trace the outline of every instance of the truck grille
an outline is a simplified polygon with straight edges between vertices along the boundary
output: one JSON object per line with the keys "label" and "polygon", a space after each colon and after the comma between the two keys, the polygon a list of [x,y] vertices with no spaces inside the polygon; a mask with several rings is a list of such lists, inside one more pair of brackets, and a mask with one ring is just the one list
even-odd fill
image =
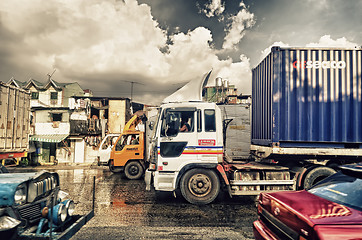
{"label": "truck grille", "polygon": [[31,223],[32,222],[38,220],[40,217],[41,219],[41,204],[40,202],[33,204],[27,204],[17,209],[21,218],[26,220]]}
{"label": "truck grille", "polygon": [[54,176],[48,176],[48,177],[42,180],[37,180],[39,181],[32,182],[29,184],[28,197],[28,201],[31,202],[35,200],[36,200],[36,198],[45,194],[54,189],[54,188],[57,184],[57,182]]}
{"label": "truck grille", "polygon": [[261,221],[275,234],[281,239],[285,239],[296,240],[299,238],[299,234],[287,226],[272,215],[264,209],[262,209],[262,212],[260,216]]}

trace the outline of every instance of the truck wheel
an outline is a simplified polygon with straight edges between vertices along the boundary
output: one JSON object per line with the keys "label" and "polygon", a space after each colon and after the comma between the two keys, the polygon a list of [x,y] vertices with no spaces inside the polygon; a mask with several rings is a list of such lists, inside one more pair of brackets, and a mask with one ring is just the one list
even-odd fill
{"label": "truck wheel", "polygon": [[141,178],[144,172],[142,165],[137,161],[130,161],[132,162],[128,162],[125,167],[125,171],[124,172],[126,177],[131,180],[135,180]]}
{"label": "truck wheel", "polygon": [[110,160],[108,166],[109,166],[109,170],[113,173],[120,173],[122,171],[121,167],[115,167],[111,162]]}
{"label": "truck wheel", "polygon": [[183,176],[181,180],[180,185],[181,192],[183,196],[188,202],[193,204],[204,205],[210,203],[215,200],[219,193],[220,189],[220,184],[219,179],[217,175],[214,171],[207,169],[192,169],[186,172]]}
{"label": "truck wheel", "polygon": [[303,185],[304,189],[307,189],[311,187],[316,184],[316,183],[333,174],[337,172],[333,169],[328,167],[316,167],[306,174]]}

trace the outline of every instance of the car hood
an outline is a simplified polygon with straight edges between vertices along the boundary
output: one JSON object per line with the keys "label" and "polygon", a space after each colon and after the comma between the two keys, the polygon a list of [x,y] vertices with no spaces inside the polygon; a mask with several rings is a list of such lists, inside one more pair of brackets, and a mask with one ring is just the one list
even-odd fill
{"label": "car hood", "polygon": [[0,206],[9,206],[13,204],[14,202],[14,196],[18,186],[23,183],[36,178],[43,174],[46,171],[41,171],[43,172],[20,173],[4,173],[0,174]]}
{"label": "car hood", "polygon": [[[318,225],[332,224],[345,225],[352,224],[350,225],[358,224],[362,224],[362,212],[328,200],[322,198],[318,196],[312,194],[304,190],[300,191],[292,192],[280,192],[268,194],[272,197],[270,198],[277,203],[275,205],[283,206],[283,209],[286,209],[289,213],[302,219],[311,226]],[[271,213],[276,210],[271,209]]]}
{"label": "car hood", "polygon": [[39,174],[38,172],[33,172],[29,173],[6,173],[0,174],[0,184],[19,184],[35,177],[36,176],[40,175]]}

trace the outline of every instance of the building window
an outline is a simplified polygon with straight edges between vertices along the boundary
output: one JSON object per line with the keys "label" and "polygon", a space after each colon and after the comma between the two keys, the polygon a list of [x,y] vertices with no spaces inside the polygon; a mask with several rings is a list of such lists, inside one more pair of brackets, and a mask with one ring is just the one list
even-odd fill
{"label": "building window", "polygon": [[52,113],[51,116],[53,122],[56,121],[62,121],[62,113]]}
{"label": "building window", "polygon": [[57,100],[58,98],[58,92],[51,92],[51,94],[50,99],[53,100]]}
{"label": "building window", "polygon": [[31,99],[35,100],[38,99],[39,99],[39,92],[31,92]]}

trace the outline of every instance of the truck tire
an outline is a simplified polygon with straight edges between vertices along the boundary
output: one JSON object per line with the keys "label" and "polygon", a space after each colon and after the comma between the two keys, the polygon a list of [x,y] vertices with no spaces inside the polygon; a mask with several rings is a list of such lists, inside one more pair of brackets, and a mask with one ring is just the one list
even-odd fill
{"label": "truck tire", "polygon": [[144,170],[141,164],[137,161],[131,161],[126,164],[124,172],[126,177],[131,180],[133,180],[140,179],[142,176],[144,172]]}
{"label": "truck tire", "polygon": [[109,166],[109,170],[113,173],[119,173],[123,170],[122,169],[121,167],[115,167],[111,162],[110,160],[108,166]]}
{"label": "truck tire", "polygon": [[314,185],[318,182],[331,175],[337,172],[333,169],[328,167],[321,166],[323,167],[318,167],[314,168],[306,174],[303,185],[304,189],[308,189]]}
{"label": "truck tire", "polygon": [[199,169],[195,168],[188,171],[182,176],[180,183],[180,188],[182,195],[188,202],[192,204],[203,205],[208,204],[214,201],[217,197],[219,193],[220,189],[220,183],[218,175],[214,171],[207,169]]}

